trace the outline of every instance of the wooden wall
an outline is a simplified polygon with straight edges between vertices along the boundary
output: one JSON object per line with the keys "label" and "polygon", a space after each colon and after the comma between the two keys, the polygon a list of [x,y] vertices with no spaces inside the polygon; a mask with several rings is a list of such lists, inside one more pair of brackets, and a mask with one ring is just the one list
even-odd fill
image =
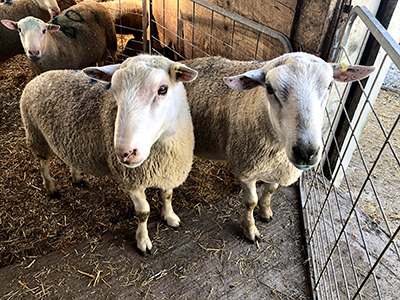
{"label": "wooden wall", "polygon": [[[256,56],[256,42],[258,38],[258,33],[236,22],[234,29],[235,33],[232,39],[233,21],[216,13],[212,15],[211,11],[193,3],[189,0],[152,0],[152,12],[156,21],[161,42],[167,44],[171,41],[174,48],[186,58],[193,58],[203,56],[207,54],[246,60],[252,59],[259,60],[267,60],[279,56],[285,52],[280,42],[267,36],[261,34]],[[295,51],[301,50],[321,56],[325,56],[336,25],[342,0],[312,0],[308,1],[296,0],[208,0],[208,2],[275,30],[280,32],[289,38]],[[230,44],[239,51],[231,50]],[[214,38],[210,38],[210,32]],[[161,24],[165,24],[165,29]]]}

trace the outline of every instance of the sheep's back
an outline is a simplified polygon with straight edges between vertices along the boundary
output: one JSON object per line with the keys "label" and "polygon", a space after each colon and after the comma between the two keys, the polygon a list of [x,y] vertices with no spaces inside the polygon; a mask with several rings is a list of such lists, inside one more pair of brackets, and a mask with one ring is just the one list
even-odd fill
{"label": "sheep's back", "polygon": [[110,13],[101,4],[91,1],[86,1],[77,4],[64,11],[62,14],[52,19],[50,23],[60,26],[60,30],[66,38],[65,40],[68,40],[72,42],[77,41],[86,41],[85,46],[87,48],[91,46],[90,41],[96,41],[105,31],[105,27],[111,27],[112,21]]}
{"label": "sheep's back", "polygon": [[[116,108],[112,104],[112,100],[103,83],[91,81],[82,72],[68,71],[50,71],[38,76],[27,85],[21,97],[21,113],[26,129],[34,131],[26,134],[44,136],[53,153],[62,159],[67,164],[86,173],[97,175],[105,175],[110,173],[107,163],[107,154],[112,146],[105,142],[103,142],[113,138],[113,115],[115,120]],[[30,146],[39,150],[41,146],[39,142]],[[30,142],[36,140],[32,137]]]}
{"label": "sheep's back", "polygon": [[96,64],[102,57],[106,58],[107,50],[116,49],[117,43],[114,25],[110,13],[101,4],[91,1],[86,1],[76,4],[65,11],[59,16],[52,19],[50,23],[60,26],[60,30],[51,34],[48,39],[51,40],[50,45],[43,54],[44,57],[39,62],[31,62],[31,67],[40,71],[38,73],[53,69],[81,69],[88,66]]}
{"label": "sheep's back", "polygon": [[228,160],[237,177],[244,179],[256,177],[262,180],[288,185],[295,181],[301,173],[288,161],[284,146],[279,140],[270,122],[265,91],[263,87],[257,87],[251,90],[241,91],[230,88],[223,81],[223,77],[239,75],[250,70],[263,67],[266,62],[240,62],[218,57],[212,57],[185,61],[186,65],[198,71],[198,78],[193,82],[186,85],[187,93],[192,115],[195,134],[195,154],[206,159],[221,160]]}
{"label": "sheep's back", "polygon": [[[231,150],[232,151],[233,144],[237,144],[236,140],[244,140],[238,137],[247,134],[243,123],[249,118],[255,118],[254,113],[262,114],[261,109],[262,103],[256,96],[256,89],[248,91],[241,91],[232,89],[224,83],[223,77],[235,75],[246,72],[251,69],[256,69],[262,67],[263,63],[247,62],[234,62],[225,58],[217,57],[211,57],[192,60],[188,60],[183,63],[199,72],[196,80],[185,85],[192,116],[195,133],[195,154],[204,158],[216,160],[229,160]],[[242,150],[243,146],[237,145]]]}

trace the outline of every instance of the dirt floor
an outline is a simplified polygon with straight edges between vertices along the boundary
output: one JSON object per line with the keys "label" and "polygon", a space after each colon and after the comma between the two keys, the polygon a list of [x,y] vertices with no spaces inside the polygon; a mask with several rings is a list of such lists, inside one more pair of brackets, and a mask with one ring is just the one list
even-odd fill
{"label": "dirt floor", "polygon": [[243,237],[240,226],[241,190],[226,164],[196,160],[189,178],[174,194],[174,208],[184,224],[178,231],[171,230],[160,221],[161,208],[157,191],[151,190],[147,193],[151,209],[149,231],[155,250],[153,256],[141,257],[135,247],[134,235],[137,225],[132,202],[118,188],[113,178],[85,176],[85,185],[81,189],[72,185],[68,168],[58,159],[52,160],[52,175],[61,193],[60,198],[48,198],[43,188],[37,164],[26,146],[19,110],[19,99],[24,87],[33,77],[26,64],[24,56],[20,55],[0,65],[0,229],[0,299],[218,299],[308,299],[305,259],[303,254],[299,200],[295,188],[280,189],[273,197],[272,206],[275,218],[268,224],[257,221],[258,227],[264,237],[262,242],[257,245],[251,244]]}

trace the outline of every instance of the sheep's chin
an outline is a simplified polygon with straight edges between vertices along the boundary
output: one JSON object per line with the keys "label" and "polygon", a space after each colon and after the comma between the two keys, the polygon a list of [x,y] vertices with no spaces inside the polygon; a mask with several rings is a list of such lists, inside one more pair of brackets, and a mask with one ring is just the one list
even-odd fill
{"label": "sheep's chin", "polygon": [[293,166],[299,170],[303,171],[307,171],[313,168],[314,166],[315,165],[309,166],[301,166],[293,164]]}
{"label": "sheep's chin", "polygon": [[32,61],[39,61],[40,59],[40,57],[32,57],[28,56],[28,58]]}
{"label": "sheep's chin", "polygon": [[138,167],[143,164],[143,162],[146,160],[144,159],[140,161],[135,163],[130,163],[132,164],[120,162],[122,164],[126,167],[130,168],[134,168]]}

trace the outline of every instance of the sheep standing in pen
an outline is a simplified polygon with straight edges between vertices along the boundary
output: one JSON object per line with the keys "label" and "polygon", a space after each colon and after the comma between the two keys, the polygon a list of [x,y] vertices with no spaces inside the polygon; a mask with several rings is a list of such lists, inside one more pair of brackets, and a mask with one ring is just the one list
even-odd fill
{"label": "sheep standing in pen", "polygon": [[116,62],[117,40],[113,20],[108,10],[100,4],[93,1],[87,1],[74,5],[57,17],[53,19],[48,23],[33,17],[27,17],[17,22],[6,20],[1,21],[4,25],[10,29],[19,31],[20,36],[30,68],[37,74],[50,70],[59,69],[80,69],[99,63],[101,66],[108,55],[108,49]]}
{"label": "sheep standing in pen", "polygon": [[135,37],[135,39],[142,39],[142,0],[113,0],[115,1],[103,2],[99,2],[109,10],[113,18],[114,22],[116,26],[116,32],[122,34],[133,34]]}
{"label": "sheep standing in pen", "polygon": [[[194,140],[192,123],[183,83],[196,79],[197,72],[181,64],[177,64],[161,56],[143,55],[128,59],[120,65],[87,68],[82,71],[59,70],[47,72],[37,77],[27,85],[21,97],[21,113],[26,132],[27,142],[35,157],[39,159],[41,173],[47,193],[52,196],[56,191],[49,168],[51,154],[55,154],[71,167],[72,179],[75,184],[81,182],[81,172],[98,176],[112,175],[119,181],[121,189],[127,193],[133,201],[139,221],[136,237],[138,249],[144,252],[152,250],[152,246],[147,230],[147,221],[151,210],[145,196],[145,190],[150,187],[161,189],[161,197],[163,201],[162,215],[169,226],[178,227],[181,221],[172,208],[172,189],[183,183],[190,171],[193,157]],[[93,78],[112,83],[107,84],[91,79]]]}
{"label": "sheep standing in pen", "polygon": [[[5,19],[10,19],[19,20],[28,16],[33,16],[41,19],[47,21],[61,12],[55,0],[10,0],[0,4],[0,20]],[[0,62],[4,61],[18,54],[23,54],[24,50],[17,32],[10,31],[4,27],[0,25],[0,37],[1,41],[0,46]]]}
{"label": "sheep standing in pen", "polygon": [[[279,185],[287,186],[296,181],[303,171],[315,166],[320,160],[323,148],[322,141],[322,122],[330,84],[333,79],[339,81],[353,81],[366,77],[373,71],[373,67],[352,66],[343,68],[340,64],[328,64],[321,59],[307,53],[290,53],[267,62],[240,62],[218,57],[202,58],[184,62],[199,73],[197,81],[186,85],[187,95],[191,111],[195,135],[195,154],[202,158],[229,162],[243,189],[243,202],[245,209],[242,219],[243,232],[250,241],[260,240],[260,234],[255,225],[253,210],[258,204],[258,214],[262,219],[269,220],[273,216],[270,206],[270,197]],[[256,181],[265,182],[262,196],[258,199],[256,189]],[[221,78],[234,74],[241,74],[236,76]]]}

